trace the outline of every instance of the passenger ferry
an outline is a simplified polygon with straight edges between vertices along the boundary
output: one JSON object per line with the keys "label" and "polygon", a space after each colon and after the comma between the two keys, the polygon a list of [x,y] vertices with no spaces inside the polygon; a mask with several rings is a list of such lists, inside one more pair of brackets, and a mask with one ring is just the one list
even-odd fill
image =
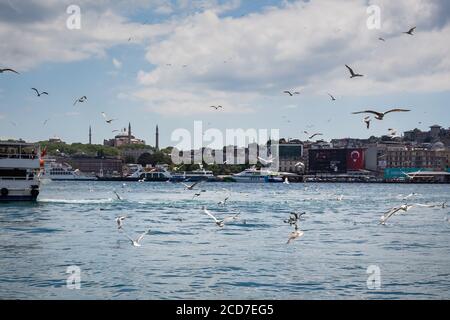
{"label": "passenger ferry", "polygon": [[181,182],[186,181],[193,182],[204,181],[211,182],[220,180],[216,177],[215,177],[212,171],[210,171],[203,169],[199,169],[197,170],[186,172],[172,172],[170,181],[175,182]]}
{"label": "passenger ferry", "polygon": [[98,179],[94,176],[89,176],[82,173],[78,169],[74,170],[70,165],[56,162],[56,159],[44,159],[44,169],[41,174],[41,179],[49,179],[55,181],[93,181]]}
{"label": "passenger ferry", "polygon": [[255,167],[247,169],[242,172],[232,175],[232,177],[236,182],[249,183],[280,183],[284,182],[283,177],[277,173],[268,170],[262,169],[256,169]]}
{"label": "passenger ferry", "polygon": [[36,201],[40,190],[40,170],[42,163],[39,145],[32,144],[21,142],[0,142],[0,202],[5,201]]}
{"label": "passenger ferry", "polygon": [[121,177],[105,176],[101,175],[97,177],[98,181],[104,181],[137,182],[165,182],[170,180],[173,176],[168,171],[161,167],[154,168],[150,170],[144,168],[140,165],[134,165],[129,167],[131,168],[129,175]]}

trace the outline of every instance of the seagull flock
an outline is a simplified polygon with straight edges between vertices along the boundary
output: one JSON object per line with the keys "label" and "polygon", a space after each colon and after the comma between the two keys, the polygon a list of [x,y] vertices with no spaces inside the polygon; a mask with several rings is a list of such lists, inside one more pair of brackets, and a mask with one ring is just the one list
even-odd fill
{"label": "seagull flock", "polygon": [[[448,208],[447,202],[439,203],[430,203],[426,204],[416,203],[412,204],[407,201],[419,195],[416,193],[411,193],[405,196],[400,194],[396,197],[406,203],[394,207],[385,212],[381,217],[378,224],[385,226],[392,217],[404,214],[415,208],[421,208],[444,209]],[[212,222],[217,228],[221,229],[225,228],[227,224],[234,223],[240,220],[245,225],[247,220],[241,220],[242,212],[230,212],[219,218],[220,214],[214,213],[209,209],[203,205],[200,212],[212,220]],[[286,244],[289,245],[294,241],[304,236],[305,232],[300,229],[300,222],[304,220],[304,216],[309,214],[301,211],[290,212],[288,217],[282,221],[294,229],[288,234]],[[130,217],[126,216],[120,216],[114,219],[119,233],[123,234],[132,246],[141,248],[144,237],[150,233],[151,229],[147,228],[135,238],[131,237],[125,230],[124,226],[125,222]],[[191,185],[181,182],[185,191],[196,191],[193,199],[208,191],[203,189],[194,189],[203,183],[202,180]],[[223,188],[222,190],[226,192],[226,196],[221,201],[217,202],[218,207],[225,208],[231,196],[230,190]],[[335,195],[330,193],[331,200],[344,201],[344,195]],[[113,191],[119,201],[123,201],[123,198],[115,191]],[[315,192],[321,192],[316,187]],[[184,219],[179,218],[178,221],[184,221]],[[305,191],[309,188],[305,186]],[[446,218],[449,222],[450,220]]]}

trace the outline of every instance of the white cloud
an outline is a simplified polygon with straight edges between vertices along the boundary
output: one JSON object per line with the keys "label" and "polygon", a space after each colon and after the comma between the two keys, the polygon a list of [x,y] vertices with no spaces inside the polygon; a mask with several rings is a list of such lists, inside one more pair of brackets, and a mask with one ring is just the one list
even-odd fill
{"label": "white cloud", "polygon": [[[190,112],[198,111],[196,102],[208,102],[218,92],[223,94],[222,99],[234,101],[239,105],[238,94],[249,94],[246,103],[257,106],[265,95],[276,95],[287,89],[302,88],[305,94],[322,95],[328,91],[340,96],[377,95],[387,93],[430,92],[450,90],[450,66],[450,47],[446,40],[450,31],[450,24],[433,25],[433,21],[440,15],[439,6],[443,2],[431,2],[422,0],[376,1],[382,8],[383,29],[378,31],[368,30],[367,25],[366,1],[341,1],[323,0],[319,1],[286,3],[283,7],[273,7],[241,18],[221,17],[212,9],[193,15],[179,22],[170,35],[153,43],[149,46],[146,58],[154,67],[150,72],[141,71],[138,76],[139,84],[168,95],[158,101],[160,105],[180,103]],[[350,79],[345,64],[351,65],[359,72],[365,74],[364,78]],[[155,99],[141,91],[136,95],[147,101],[155,103]],[[401,33],[417,25],[417,34],[412,37]],[[175,112],[176,108],[166,107],[154,107],[160,112]],[[180,96],[180,87],[187,95],[180,101],[174,101],[174,96]],[[388,39],[385,43],[378,40],[379,35]],[[202,98],[208,91],[210,96]]]}
{"label": "white cloud", "polygon": [[118,60],[115,58],[112,59],[113,64],[116,69],[121,69],[122,67],[122,62]]}

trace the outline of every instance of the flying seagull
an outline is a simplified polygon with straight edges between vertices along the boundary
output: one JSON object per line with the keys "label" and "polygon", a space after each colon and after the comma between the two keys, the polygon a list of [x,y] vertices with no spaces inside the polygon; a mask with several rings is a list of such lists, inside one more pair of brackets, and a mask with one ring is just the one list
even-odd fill
{"label": "flying seagull", "polygon": [[218,106],[210,106],[210,108],[215,108],[213,109],[217,110],[221,108],[224,108],[220,105]]}
{"label": "flying seagull", "polygon": [[145,236],[146,235],[147,235],[149,231],[150,233],[150,229],[148,229],[137,238],[135,239],[131,238],[129,235],[122,231],[126,237],[130,240],[133,246],[137,247],[141,247],[140,241],[141,242]]}
{"label": "flying seagull", "polygon": [[79,99],[75,100],[74,105],[73,103],[74,107],[78,102],[81,103],[85,102],[87,99],[87,97],[85,96],[80,97]]}
{"label": "flying seagull", "polygon": [[295,95],[299,95],[301,93],[297,91],[296,92],[292,92],[287,90],[282,93],[284,93],[289,94],[291,97]]}
{"label": "flying seagull", "polygon": [[123,200],[122,199],[119,194],[115,191],[112,192],[116,195],[116,196],[119,201]]}
{"label": "flying seagull", "polygon": [[0,73],[8,72],[12,72],[18,74],[20,73],[10,68],[1,69],[0,67]]}
{"label": "flying seagull", "polygon": [[304,168],[305,166],[306,165],[302,162],[299,162],[295,164],[295,168],[296,167]]}
{"label": "flying seagull", "polygon": [[185,187],[186,190],[194,190],[195,186],[199,184],[200,183],[202,182],[200,181],[196,182],[191,185],[188,185],[182,182],[182,183]]}
{"label": "flying seagull", "polygon": [[261,157],[258,157],[258,159],[264,166],[269,165],[273,163],[275,159],[271,156],[269,159],[265,159]]}
{"label": "flying seagull", "polygon": [[366,117],[362,120],[366,123],[367,129],[370,129],[371,117],[369,116]]}
{"label": "flying seagull", "polygon": [[287,244],[290,244],[291,242],[304,235],[304,232],[298,229],[298,225],[296,223],[295,225],[295,231],[291,233],[287,242]]}
{"label": "flying seagull", "polygon": [[369,110],[357,112],[353,112],[353,114],[361,114],[368,113],[373,114],[375,115],[375,119],[379,120],[383,120],[386,115],[390,113],[397,112],[410,112],[411,110],[404,109],[400,109],[396,108],[398,109],[392,109],[388,111],[384,112],[380,112]]}
{"label": "flying seagull", "polygon": [[114,121],[117,119],[108,119],[107,115],[103,112],[102,111],[102,115],[106,122],[106,123],[111,124],[113,120]]}
{"label": "flying seagull", "polygon": [[41,95],[48,95],[48,92],[40,92],[35,88],[31,88],[32,91],[33,89],[36,93],[39,98]]}
{"label": "flying seagull", "polygon": [[386,40],[384,38],[380,37],[379,36],[378,40],[385,42]]}
{"label": "flying seagull", "polygon": [[118,226],[118,229],[122,229],[124,220],[128,217],[125,216],[122,216],[115,219],[115,220]]}
{"label": "flying seagull", "polygon": [[328,94],[330,97],[332,101],[336,101],[336,98],[332,95],[329,93]]}
{"label": "flying seagull", "polygon": [[48,122],[48,121],[52,120],[49,118],[50,119],[46,119],[43,123],[44,127]]}
{"label": "flying seagull", "polygon": [[[323,134],[321,133],[316,133],[308,137],[308,139],[312,139],[317,136],[323,136]],[[306,134],[310,134],[309,133],[305,131]]]}
{"label": "flying seagull", "polygon": [[306,214],[306,212],[292,212],[294,213],[290,213],[290,215],[289,219],[285,220],[284,219],[284,223],[287,223],[291,225],[291,226],[297,224],[297,223],[301,218],[302,216]]}
{"label": "flying seagull", "polygon": [[380,224],[385,225],[387,220],[393,216],[393,215],[397,215],[400,211],[406,212],[410,210],[413,206],[414,205],[403,204],[405,205],[403,205],[399,207],[395,207],[390,210],[383,215],[380,220]]}
{"label": "flying seagull", "polygon": [[413,36],[414,34],[414,30],[415,32],[416,27],[411,28],[409,31],[405,32],[402,33],[407,34]]}
{"label": "flying seagull", "polygon": [[351,68],[347,65],[345,65],[349,71],[351,75],[350,78],[361,77],[365,76],[361,74],[359,74],[354,72],[352,68]]}
{"label": "flying seagull", "polygon": [[225,225],[225,223],[233,221],[238,219],[240,213],[235,214],[237,215],[227,217],[222,220],[218,220],[212,213],[203,206],[202,209],[204,213],[213,219],[215,223],[218,227],[223,228]]}

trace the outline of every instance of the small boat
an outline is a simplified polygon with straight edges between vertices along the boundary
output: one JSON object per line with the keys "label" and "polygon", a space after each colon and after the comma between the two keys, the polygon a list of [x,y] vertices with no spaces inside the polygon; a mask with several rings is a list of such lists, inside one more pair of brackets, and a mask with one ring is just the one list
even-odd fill
{"label": "small boat", "polygon": [[40,171],[42,163],[40,149],[39,145],[20,142],[0,142],[0,202],[5,201],[36,201],[40,190]]}
{"label": "small boat", "polygon": [[165,182],[170,180],[173,176],[166,169],[159,167],[148,170],[144,169],[142,166],[138,165],[133,167],[133,171],[129,175],[125,176],[116,176],[118,177],[112,176],[97,176],[97,181],[109,181],[130,182]]}

